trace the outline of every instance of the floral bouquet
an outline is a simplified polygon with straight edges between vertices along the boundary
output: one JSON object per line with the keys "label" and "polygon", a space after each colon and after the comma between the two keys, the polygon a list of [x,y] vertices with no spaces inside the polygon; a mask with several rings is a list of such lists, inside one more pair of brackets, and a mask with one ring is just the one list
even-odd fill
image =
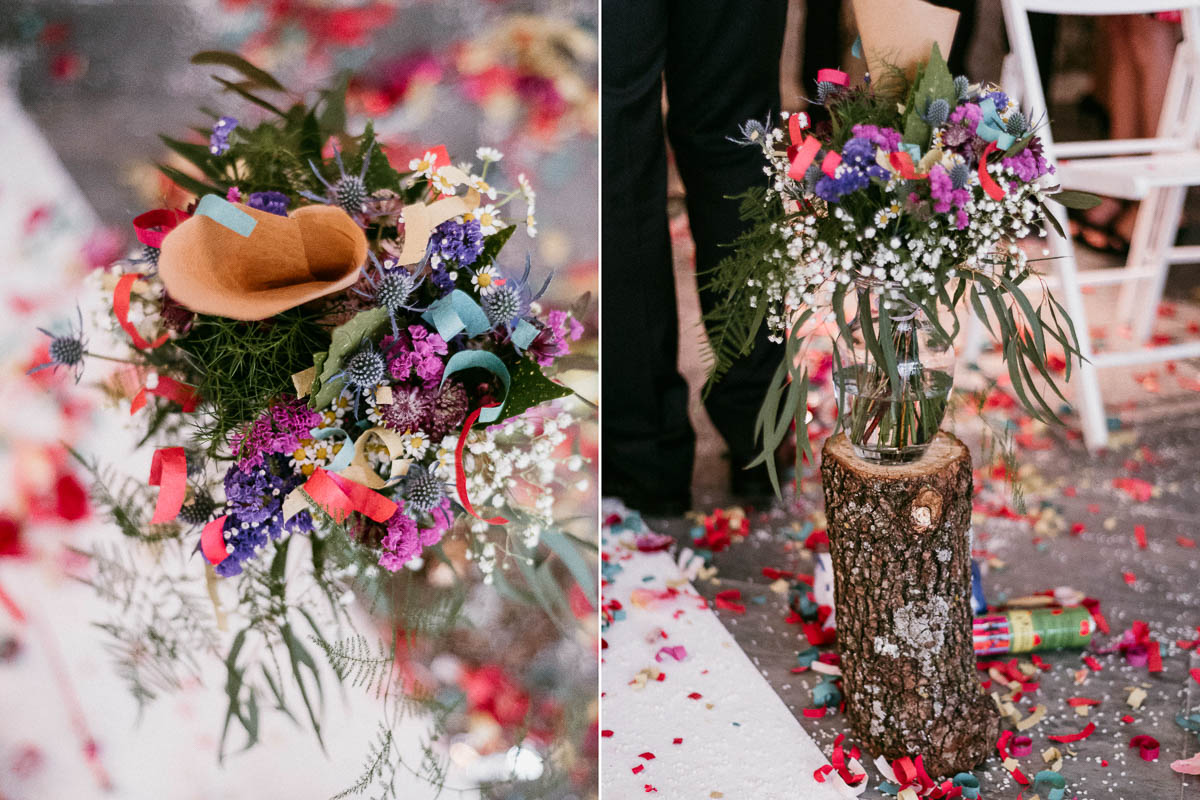
{"label": "floral bouquet", "polygon": [[[482,146],[473,162],[452,162],[444,147],[434,147],[396,169],[368,125],[360,136],[346,134],[342,92],[324,91],[312,107],[287,94],[274,78],[230,53],[203,53],[193,61],[232,67],[243,80],[219,82],[267,112],[257,125],[218,115],[201,144],[162,137],[189,168],[160,167],[175,184],[197,196],[187,207],[151,210],[133,220],[141,252],[97,275],[112,330],[125,339],[127,353],[95,355],[79,330],[51,337],[48,366],[80,372],[89,355],[123,363],[110,389],[132,396],[131,411],[146,422],[142,442],[157,442],[147,486],[124,486],[101,474],[95,492],[128,537],[177,554],[156,564],[164,580],[134,589],[137,568],[124,555],[96,553],[98,590],[126,606],[147,606],[145,622],[132,612],[108,627],[140,699],[182,683],[190,662],[206,650],[222,658],[228,672],[229,715],[255,742],[261,701],[284,708],[286,664],[319,735],[312,682],[320,679],[304,639],[316,640],[341,678],[348,667],[388,671],[395,645],[370,654],[361,636],[342,643],[324,638],[317,622],[345,623],[355,593],[409,636],[423,632],[463,604],[466,590],[445,588],[472,565],[507,595],[567,606],[552,569],[559,565],[594,593],[585,557],[554,522],[554,489],[584,462],[568,441],[573,416],[553,402],[573,394],[547,374],[583,332],[579,312],[540,304],[552,276],[536,276],[528,255],[513,264],[500,253],[518,227],[535,236],[535,194],[524,174],[504,193],[489,183],[502,153]],[[415,578],[426,562],[445,566],[434,586]],[[226,651],[217,631],[233,623],[236,633]],[[264,97],[272,93],[290,97],[285,108]],[[521,578],[502,575],[514,561]],[[519,207],[517,225],[504,220]]]}
{"label": "floral bouquet", "polygon": [[709,317],[713,364],[710,379],[719,379],[730,362],[749,350],[764,323],[773,341],[786,342],[785,355],[757,421],[766,463],[778,487],[772,454],[795,420],[801,453],[810,455],[805,418],[808,377],[801,351],[820,334],[835,338],[833,371],[840,425],[860,456],[887,464],[918,459],[939,429],[951,390],[959,308],[964,299],[1000,342],[1014,391],[1033,417],[1057,418],[1035,381],[1038,377],[1059,394],[1049,370],[1051,346],[1061,347],[1068,364],[1080,354],[1071,321],[1059,303],[1044,291],[1036,307],[1022,286],[1035,271],[1020,242],[1059,226],[1046,201],[1087,208],[1096,198],[1055,188],[1033,121],[1001,90],[951,75],[936,43],[911,80],[896,66],[856,87],[838,70],[821,70],[817,98],[831,120],[811,128],[806,113],[785,114],[783,128],[750,120],[741,130],[745,143],[762,149],[770,178],[766,189],[753,189],[744,197],[743,214],[755,224],[736,242],[736,253],[716,268],[710,282],[726,299]]}

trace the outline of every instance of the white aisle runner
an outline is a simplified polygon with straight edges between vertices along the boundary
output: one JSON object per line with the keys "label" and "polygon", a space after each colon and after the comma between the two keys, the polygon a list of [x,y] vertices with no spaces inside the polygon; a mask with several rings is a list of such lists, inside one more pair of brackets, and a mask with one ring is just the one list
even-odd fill
{"label": "white aisle runner", "polygon": [[[839,800],[844,797],[835,773],[826,784],[815,781],[813,772],[829,762],[685,577],[668,553],[631,551],[632,534],[605,526],[603,534],[605,558],[603,598],[606,612],[616,615],[602,635],[607,647],[602,650],[601,757],[603,797],[623,800],[649,795],[671,800],[750,800]],[[604,513],[624,515],[623,510],[606,502]],[[679,593],[672,597],[664,596],[671,587]]]}

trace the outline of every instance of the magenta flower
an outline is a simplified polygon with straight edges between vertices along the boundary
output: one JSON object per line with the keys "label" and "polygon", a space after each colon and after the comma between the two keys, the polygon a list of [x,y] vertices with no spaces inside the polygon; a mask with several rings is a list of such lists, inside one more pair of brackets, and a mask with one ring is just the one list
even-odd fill
{"label": "magenta flower", "polygon": [[230,437],[230,446],[239,459],[239,469],[247,470],[262,464],[265,455],[289,453],[297,449],[300,440],[311,436],[311,429],[319,425],[321,420],[320,414],[309,408],[305,402],[290,396],[283,396],[252,423]]}
{"label": "magenta flower", "polygon": [[381,343],[381,349],[389,360],[389,372],[396,381],[409,381],[414,375],[421,381],[427,383],[436,383],[440,381],[444,370],[444,358],[448,353],[448,346],[441,336],[420,325],[411,325],[405,330],[400,331],[397,337],[386,336]]}

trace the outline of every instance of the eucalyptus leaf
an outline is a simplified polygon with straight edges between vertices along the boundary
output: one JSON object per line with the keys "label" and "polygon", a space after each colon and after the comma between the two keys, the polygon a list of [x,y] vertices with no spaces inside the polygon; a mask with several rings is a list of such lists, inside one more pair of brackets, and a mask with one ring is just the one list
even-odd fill
{"label": "eucalyptus leaf", "polygon": [[1068,190],[1064,190],[1047,196],[1048,198],[1066,207],[1078,210],[1087,210],[1098,206],[1102,201],[1101,197],[1094,194],[1078,191]]}
{"label": "eucalyptus leaf", "polygon": [[220,65],[229,67],[237,71],[258,86],[262,88],[280,92],[286,92],[284,86],[270,74],[254,65],[235,52],[210,50],[197,53],[191,57],[191,63],[198,65]]}

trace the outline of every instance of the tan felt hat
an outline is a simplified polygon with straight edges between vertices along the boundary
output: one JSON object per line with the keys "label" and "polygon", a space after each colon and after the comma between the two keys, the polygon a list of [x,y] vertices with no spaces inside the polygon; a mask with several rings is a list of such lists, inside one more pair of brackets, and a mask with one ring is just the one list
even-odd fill
{"label": "tan felt hat", "polygon": [[198,213],[171,231],[164,239],[158,261],[158,271],[171,298],[192,311],[242,320],[261,320],[354,285],[367,255],[367,240],[361,228],[339,206],[305,205],[285,217],[254,209],[242,204],[228,204],[227,212],[250,228],[250,221],[237,213],[249,215],[253,223],[248,235],[203,213]]}

